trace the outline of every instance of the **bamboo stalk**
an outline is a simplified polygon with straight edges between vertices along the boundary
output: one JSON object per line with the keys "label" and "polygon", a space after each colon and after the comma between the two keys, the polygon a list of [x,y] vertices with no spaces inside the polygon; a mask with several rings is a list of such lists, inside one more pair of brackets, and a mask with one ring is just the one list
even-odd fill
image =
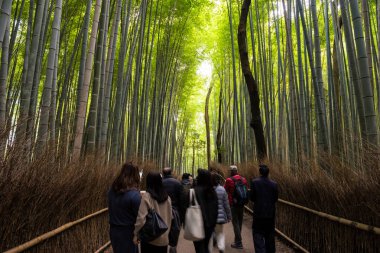
{"label": "bamboo stalk", "polygon": [[111,246],[111,242],[109,241],[105,244],[94,253],[101,253],[105,251],[103,250],[105,250]]}
{"label": "bamboo stalk", "polygon": [[86,216],[78,220],[71,222],[65,224],[53,230],[39,236],[23,244],[6,251],[3,253],[15,253],[22,252],[46,240],[55,236],[72,227],[82,222],[99,215],[108,211],[108,208],[105,208]]}
{"label": "bamboo stalk", "polygon": [[380,235],[380,228],[373,226],[353,221],[339,217],[322,212],[318,211],[299,205],[280,199],[279,198],[278,202],[309,212],[321,217],[324,218],[349,226],[362,230],[375,233],[376,235]]}
{"label": "bamboo stalk", "polygon": [[287,236],[286,235],[276,228],[275,229],[276,233],[280,235],[280,236],[284,238],[292,244],[299,250],[305,253],[309,253],[309,251],[304,248],[300,245]]}

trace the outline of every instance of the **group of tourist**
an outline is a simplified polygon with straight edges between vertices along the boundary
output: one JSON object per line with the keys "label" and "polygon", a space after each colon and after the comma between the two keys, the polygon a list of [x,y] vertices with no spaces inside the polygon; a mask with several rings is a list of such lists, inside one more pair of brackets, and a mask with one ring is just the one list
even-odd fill
{"label": "group of tourist", "polygon": [[[225,245],[224,224],[232,221],[235,237],[231,247],[238,249],[243,249],[241,232],[243,219],[244,205],[250,200],[254,203],[253,208],[254,212],[252,229],[253,233],[253,239],[256,253],[268,253],[275,252],[274,234],[275,210],[275,204],[278,198],[277,184],[273,181],[268,179],[269,170],[267,166],[261,164],[259,170],[261,176],[251,181],[250,190],[246,179],[240,175],[236,165],[230,166],[230,176],[226,180],[219,174],[203,169],[198,169],[196,179],[190,173],[183,173],[181,181],[176,179],[172,174],[171,168],[163,168],[162,173],[150,171],[146,176],[146,191],[140,191],[140,179],[139,168],[131,162],[123,165],[120,173],[114,181],[108,194],[110,236],[113,252],[118,253],[137,253],[139,244],[141,253],[176,253],[180,230],[182,226],[187,227],[193,224],[186,224],[188,207],[196,203],[200,206],[200,210],[203,227],[201,240],[193,240],[196,253],[211,253],[216,245],[220,253],[225,251]],[[146,226],[154,227],[154,231],[162,231],[152,237],[150,230],[146,230]],[[191,195],[195,194],[195,200]]]}

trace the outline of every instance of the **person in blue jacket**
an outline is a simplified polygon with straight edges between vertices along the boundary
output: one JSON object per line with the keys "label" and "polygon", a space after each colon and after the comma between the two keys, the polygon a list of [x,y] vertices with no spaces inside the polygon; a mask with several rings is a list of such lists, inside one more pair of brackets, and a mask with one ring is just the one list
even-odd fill
{"label": "person in blue jacket", "polygon": [[277,183],[273,181],[268,178],[269,172],[269,168],[265,165],[260,165],[259,169],[260,177],[253,180],[252,179],[251,186],[250,198],[253,203],[254,201],[253,212],[253,221],[252,228],[255,251],[255,253],[275,253],[275,241],[274,237],[275,231],[275,217],[276,207],[275,205],[278,199],[278,188]]}
{"label": "person in blue jacket", "polygon": [[108,193],[109,222],[110,226],[110,238],[112,247],[114,253],[138,253],[138,247],[133,242],[133,236],[134,226],[138,212],[141,200],[141,197],[139,189],[140,179],[139,168],[131,163],[128,163],[123,165],[119,174],[113,183]]}

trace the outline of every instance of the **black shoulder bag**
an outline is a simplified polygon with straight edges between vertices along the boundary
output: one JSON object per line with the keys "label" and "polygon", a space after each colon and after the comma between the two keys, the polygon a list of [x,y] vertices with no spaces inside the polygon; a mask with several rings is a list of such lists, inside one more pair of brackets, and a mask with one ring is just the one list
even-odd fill
{"label": "black shoulder bag", "polygon": [[152,204],[150,202],[150,207],[149,207],[147,216],[146,217],[146,221],[144,225],[140,231],[139,232],[139,237],[141,241],[146,242],[150,242],[156,239],[166,232],[168,229],[168,227],[160,216],[154,209]]}

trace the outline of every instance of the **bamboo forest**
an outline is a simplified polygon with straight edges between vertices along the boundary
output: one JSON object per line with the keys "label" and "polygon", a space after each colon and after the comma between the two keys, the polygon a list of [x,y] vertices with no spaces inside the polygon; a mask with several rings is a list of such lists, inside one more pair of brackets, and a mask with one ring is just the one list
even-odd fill
{"label": "bamboo forest", "polygon": [[[380,244],[380,0],[0,0],[0,252],[114,252],[110,244],[107,193],[124,163],[137,164],[141,176],[139,190],[146,190],[145,176],[151,171],[160,172],[168,166],[179,181],[185,172],[195,177],[200,167],[228,179],[231,165],[236,165],[240,174],[250,182],[259,176],[259,166],[268,165],[271,179],[277,182],[279,198],[276,207],[276,252],[379,252]],[[231,248],[234,230],[231,223],[226,224],[226,252],[259,252],[253,250],[251,209],[256,205],[249,201],[246,207],[242,236],[246,232],[243,251]],[[177,248],[178,253],[195,252],[193,244],[185,241],[181,232]]]}

